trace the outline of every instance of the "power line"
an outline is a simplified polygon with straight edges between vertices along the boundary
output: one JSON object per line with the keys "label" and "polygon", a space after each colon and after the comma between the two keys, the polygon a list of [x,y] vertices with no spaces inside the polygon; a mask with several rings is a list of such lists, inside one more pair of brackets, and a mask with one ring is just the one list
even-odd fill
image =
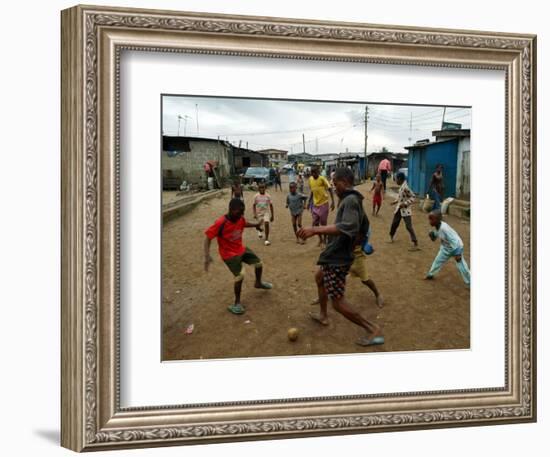
{"label": "power line", "polygon": [[289,133],[295,133],[307,131],[318,130],[329,128],[337,127],[343,125],[349,125],[350,121],[334,123],[320,125],[313,127],[298,128],[289,130],[281,130],[261,132],[249,132],[231,133],[230,136],[256,136],[269,135]]}
{"label": "power line", "polygon": [[[378,120],[390,123],[396,123],[400,124],[405,122],[408,123],[409,119],[402,118],[401,120],[385,118],[384,116],[380,116],[376,114],[373,114],[373,118]],[[413,122],[420,123],[429,123],[434,119],[438,119],[441,117],[441,113],[437,114],[439,115],[426,117],[419,119],[414,116],[412,118]],[[467,108],[461,109],[463,108],[447,112],[448,115],[457,113]],[[469,113],[464,114],[469,116]]]}

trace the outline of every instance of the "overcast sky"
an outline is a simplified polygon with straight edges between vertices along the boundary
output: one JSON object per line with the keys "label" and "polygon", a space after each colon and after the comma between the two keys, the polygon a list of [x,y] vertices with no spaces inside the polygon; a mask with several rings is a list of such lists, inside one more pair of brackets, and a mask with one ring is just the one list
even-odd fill
{"label": "overcast sky", "polygon": [[[321,153],[358,152],[364,151],[364,127],[365,103],[352,103],[221,98],[182,96],[163,96],[162,126],[164,135],[179,135],[183,135],[226,139],[235,145],[240,144],[254,150],[272,148],[287,150],[291,153],[303,152],[302,134],[305,134],[305,151],[312,154]],[[368,103],[368,152],[377,152],[384,146],[393,152],[405,152],[404,147],[420,139],[431,138],[431,132],[441,127],[444,108],[435,106],[385,105]],[[463,128],[470,128],[471,108],[447,107],[445,120],[462,124]]]}

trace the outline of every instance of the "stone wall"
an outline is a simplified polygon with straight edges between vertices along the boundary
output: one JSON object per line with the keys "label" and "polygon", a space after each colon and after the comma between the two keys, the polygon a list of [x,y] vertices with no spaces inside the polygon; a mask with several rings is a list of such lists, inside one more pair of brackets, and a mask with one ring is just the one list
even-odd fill
{"label": "stone wall", "polygon": [[217,169],[218,175],[222,180],[227,179],[231,172],[231,153],[229,149],[225,144],[214,141],[189,140],[190,151],[179,152],[175,151],[162,151],[162,165],[163,177],[176,177],[189,183],[206,183],[206,175],[204,171],[204,165],[208,160],[217,161],[219,165]]}

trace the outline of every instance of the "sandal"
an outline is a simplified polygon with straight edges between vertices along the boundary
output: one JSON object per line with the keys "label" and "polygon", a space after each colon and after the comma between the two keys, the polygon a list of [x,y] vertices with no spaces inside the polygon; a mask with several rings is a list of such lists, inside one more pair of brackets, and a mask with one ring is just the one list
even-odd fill
{"label": "sandal", "polygon": [[359,339],[356,343],[361,346],[367,347],[368,346],[379,345],[383,345],[385,341],[383,336],[376,336],[371,338],[365,337]]}
{"label": "sandal", "polygon": [[245,310],[244,306],[240,304],[233,304],[227,307],[227,309],[232,313],[236,315],[239,315],[244,314]]}

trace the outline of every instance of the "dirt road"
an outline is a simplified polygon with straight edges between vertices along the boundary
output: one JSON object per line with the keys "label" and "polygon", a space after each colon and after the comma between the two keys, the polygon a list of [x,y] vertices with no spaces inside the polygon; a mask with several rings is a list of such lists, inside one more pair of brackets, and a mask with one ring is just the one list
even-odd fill
{"label": "dirt road", "polygon": [[[264,262],[264,278],[275,285],[271,291],[253,289],[254,269],[247,267],[241,300],[247,309],[245,315],[237,316],[227,312],[226,307],[233,302],[233,278],[217,253],[217,243],[213,241],[211,252],[214,262],[206,274],[203,269],[203,230],[227,210],[229,190],[222,197],[206,201],[189,213],[166,224],[163,229],[163,360],[351,353],[377,351],[402,351],[469,348],[470,307],[469,290],[464,285],[454,265],[449,262],[434,281],[422,280],[439,248],[439,242],[432,243],[427,236],[429,229],[426,214],[415,207],[413,222],[422,251],[408,252],[409,240],[403,223],[400,227],[393,245],[386,243],[392,216],[391,198],[384,202],[378,218],[370,216],[371,199],[369,182],[356,188],[366,196],[365,203],[372,225],[372,242],[376,252],[369,257],[369,271],[385,300],[385,305],[380,311],[375,304],[373,294],[358,279],[347,276],[347,295],[350,302],[368,318],[382,324],[386,343],[382,346],[364,348],[355,344],[355,340],[363,335],[363,331],[334,311],[329,304],[330,326],[322,327],[308,317],[308,312],[317,309],[309,304],[316,295],[316,288],[313,278],[320,249],[313,237],[304,245],[296,244],[285,202],[288,187],[283,183],[283,191],[268,190],[274,201],[275,220],[272,225],[271,246],[264,246],[254,229],[245,229],[244,241]],[[446,215],[446,220],[464,240],[466,261],[470,262],[470,238],[469,221]],[[252,199],[255,192],[245,191],[246,217],[252,218]],[[297,342],[287,340],[287,329],[297,327],[300,333]],[[312,216],[304,212],[304,225],[310,225]],[[192,323],[194,331],[187,335],[184,330]],[[332,211],[329,223],[335,218]]]}

